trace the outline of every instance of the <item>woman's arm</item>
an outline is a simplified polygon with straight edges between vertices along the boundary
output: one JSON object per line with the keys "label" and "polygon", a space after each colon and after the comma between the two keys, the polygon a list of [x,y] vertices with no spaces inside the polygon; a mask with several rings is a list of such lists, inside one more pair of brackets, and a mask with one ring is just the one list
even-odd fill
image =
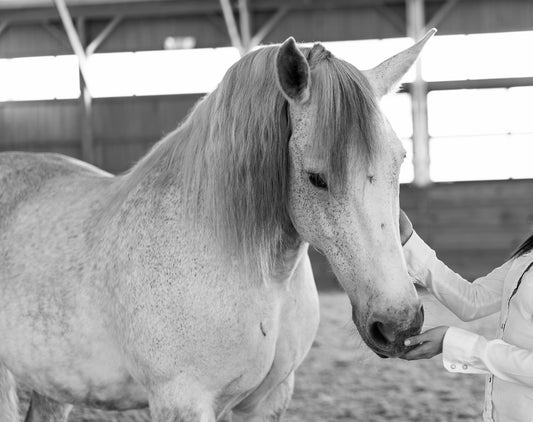
{"label": "woman's arm", "polygon": [[500,310],[503,284],[505,278],[512,264],[512,260],[507,262],[487,275],[477,279],[472,284],[450,269],[436,257],[435,253],[412,229],[406,226],[407,217],[403,213],[400,218],[400,229],[402,241],[406,240],[403,250],[409,273],[417,283],[425,287],[442,303],[464,321],[475,319],[495,313]]}
{"label": "woman's arm", "polygon": [[443,356],[443,363],[446,369],[451,372],[478,374],[493,374],[500,379],[510,382],[533,387],[533,351],[512,345],[500,339],[488,340],[484,337],[456,327],[438,327],[408,339],[408,345],[417,345],[401,358],[408,360],[430,358],[442,352]]}

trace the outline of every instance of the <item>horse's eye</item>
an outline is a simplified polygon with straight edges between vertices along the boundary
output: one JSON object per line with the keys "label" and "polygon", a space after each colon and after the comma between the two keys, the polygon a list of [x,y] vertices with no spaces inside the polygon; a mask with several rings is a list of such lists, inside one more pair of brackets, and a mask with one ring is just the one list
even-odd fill
{"label": "horse's eye", "polygon": [[318,188],[325,189],[328,187],[326,182],[324,178],[321,174],[317,173],[308,173],[309,180],[312,185]]}

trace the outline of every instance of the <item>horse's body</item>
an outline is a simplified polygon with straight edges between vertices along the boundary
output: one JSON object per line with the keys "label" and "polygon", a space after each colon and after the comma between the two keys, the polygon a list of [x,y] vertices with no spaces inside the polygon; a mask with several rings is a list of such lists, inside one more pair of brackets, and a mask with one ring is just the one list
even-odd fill
{"label": "horse's body", "polygon": [[[421,326],[419,301],[407,275],[399,247],[397,173],[403,151],[386,124],[380,135],[369,122],[380,122],[373,99],[384,86],[395,82],[417,55],[422,45],[409,52],[399,71],[390,71],[398,57],[377,68],[369,80],[349,65],[334,58],[319,45],[302,53],[290,39],[280,47],[269,47],[246,56],[230,70],[217,90],[200,102],[182,126],[163,140],[127,174],[115,177],[82,162],[54,154],[2,153],[0,164],[0,421],[15,421],[14,379],[34,392],[27,421],[66,419],[72,403],[111,409],[128,409],[149,406],[154,421],[216,421],[230,415],[239,420],[278,421],[291,399],[295,371],[311,346],[318,324],[318,301],[307,250],[309,241],[324,251],[353,303],[354,321],[366,342],[379,354],[394,356],[404,351],[403,339]],[[331,108],[317,112],[322,103]]]}
{"label": "horse's body", "polygon": [[[195,234],[190,222],[173,199],[166,207],[152,202],[154,198],[142,198],[123,221],[107,222],[102,230],[94,230],[103,198],[113,194],[119,182],[108,174],[59,155],[48,154],[2,153],[0,159],[2,189],[0,211],[2,269],[0,307],[0,338],[9,340],[0,343],[2,361],[23,385],[61,403],[78,403],[110,409],[128,409],[148,406],[148,391],[136,380],[146,378],[142,366],[150,356],[149,369],[163,379],[174,371],[188,368],[182,386],[185,391],[208,385],[213,397],[217,399],[216,414],[237,405],[253,407],[253,390],[261,398],[293,373],[309,349],[318,325],[318,300],[305,244],[287,254],[283,269],[268,283],[252,283],[243,277],[240,264],[222,261],[209,240]],[[281,388],[279,400],[288,399],[290,388]],[[173,274],[172,282],[161,274]],[[152,254],[152,248],[159,250],[161,254]],[[154,240],[154,226],[159,228]]]}

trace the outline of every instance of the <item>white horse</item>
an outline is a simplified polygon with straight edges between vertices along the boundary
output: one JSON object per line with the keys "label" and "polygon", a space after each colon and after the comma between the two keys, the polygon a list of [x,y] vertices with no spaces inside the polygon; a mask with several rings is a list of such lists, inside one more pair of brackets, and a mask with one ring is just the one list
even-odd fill
{"label": "white horse", "polygon": [[399,240],[398,172],[406,152],[377,106],[378,101],[412,65],[432,31],[420,42],[364,74],[318,45],[299,49],[293,39],[248,54],[231,67],[216,90],[200,101],[182,125],[159,143],[127,173],[116,177],[76,160],[56,154],[0,153],[0,421],[17,421],[15,382],[33,391],[27,421],[65,421],[73,403],[118,410],[149,407],[153,421],[213,422],[217,420],[278,421],[287,407],[293,390],[294,373],[311,346],[319,322],[318,299],[307,251],[309,242],[325,253],[353,306],[353,320],[366,343],[381,356],[395,356],[403,351],[402,339],[419,331],[422,324],[421,304],[406,270]]}

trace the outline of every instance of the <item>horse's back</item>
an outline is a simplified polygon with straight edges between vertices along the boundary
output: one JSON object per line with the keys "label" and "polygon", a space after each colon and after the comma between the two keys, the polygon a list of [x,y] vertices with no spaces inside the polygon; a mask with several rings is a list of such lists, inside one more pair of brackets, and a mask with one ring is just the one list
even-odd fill
{"label": "horse's back", "polygon": [[19,205],[46,189],[50,182],[62,179],[98,178],[111,176],[111,175],[88,164],[60,154],[44,153],[4,152],[0,154],[0,219],[2,220],[9,216]]}
{"label": "horse's back", "polygon": [[6,288],[6,283],[13,285],[15,279],[21,287],[26,281],[28,289],[37,278],[44,279],[51,272],[55,273],[66,263],[86,259],[86,234],[91,214],[113,179],[110,175],[87,164],[59,154],[8,152],[0,154],[0,266],[4,269],[0,275],[0,289]]}

